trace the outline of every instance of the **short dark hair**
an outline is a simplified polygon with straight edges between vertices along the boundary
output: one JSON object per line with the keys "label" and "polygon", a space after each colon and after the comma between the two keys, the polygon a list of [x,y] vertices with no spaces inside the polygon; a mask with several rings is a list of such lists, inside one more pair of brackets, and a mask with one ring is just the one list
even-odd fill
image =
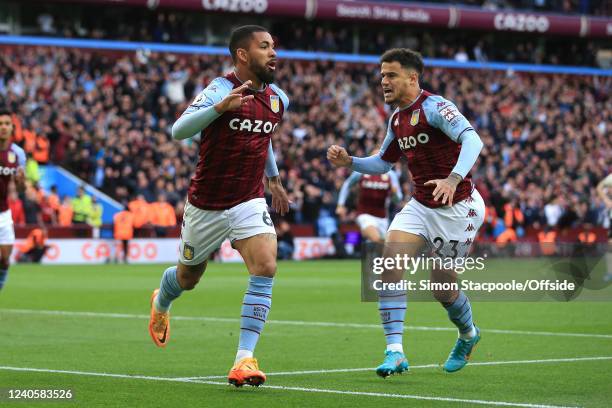
{"label": "short dark hair", "polygon": [[12,112],[9,110],[5,108],[0,108],[0,116],[2,116],[7,115],[12,117]]}
{"label": "short dark hair", "polygon": [[423,58],[422,58],[421,54],[416,51],[410,49],[404,48],[395,48],[386,51],[381,57],[380,60],[381,63],[385,62],[389,63],[392,62],[399,62],[403,68],[410,68],[415,69],[420,76],[423,74],[424,68]]}
{"label": "short dark hair", "polygon": [[253,33],[258,32],[269,32],[266,28],[256,25],[244,25],[246,26],[241,26],[233,30],[230,37],[229,46],[229,50],[233,61],[236,62],[236,53],[238,48],[248,48],[248,43],[251,39]]}

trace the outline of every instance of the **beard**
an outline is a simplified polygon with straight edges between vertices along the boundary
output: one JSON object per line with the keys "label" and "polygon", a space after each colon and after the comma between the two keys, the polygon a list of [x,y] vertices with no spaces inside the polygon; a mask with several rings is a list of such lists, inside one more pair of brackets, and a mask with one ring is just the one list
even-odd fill
{"label": "beard", "polygon": [[265,65],[261,65],[254,63],[250,64],[249,69],[256,75],[258,79],[264,83],[269,84],[274,82],[275,71],[270,71]]}

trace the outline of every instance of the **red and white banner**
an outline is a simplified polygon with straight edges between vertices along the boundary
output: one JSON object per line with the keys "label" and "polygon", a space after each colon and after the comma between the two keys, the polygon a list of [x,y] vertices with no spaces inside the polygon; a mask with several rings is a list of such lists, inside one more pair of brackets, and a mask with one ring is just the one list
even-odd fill
{"label": "red and white banner", "polygon": [[[123,248],[121,242],[101,239],[48,239],[46,243],[49,247],[42,260],[42,264],[97,264],[112,263],[123,258]],[[179,253],[179,240],[172,238],[158,239],[135,239],[130,241],[128,250],[129,254],[128,262],[141,264],[152,263],[164,263],[173,264],[178,261]],[[313,237],[295,238],[294,260],[316,258],[334,254],[334,248],[330,238]],[[223,262],[243,262],[239,253],[232,248],[230,242],[226,240],[221,246],[217,259]],[[13,263],[19,251],[18,249],[22,240],[17,240],[13,250],[12,261]]]}
{"label": "red and white banner", "polygon": [[[315,237],[298,237],[294,239],[294,246],[293,259],[298,260],[319,258],[328,255],[333,255],[335,251],[331,238]],[[238,252],[232,248],[230,242],[226,240],[221,247],[218,255],[218,259],[223,262],[242,262],[242,258]]]}
{"label": "red and white banner", "polygon": [[[42,260],[42,264],[99,264],[108,263],[123,259],[123,248],[121,242],[101,239],[48,239],[45,244],[49,246]],[[130,241],[128,249],[129,255],[128,262],[133,263],[176,263],[178,258],[178,239],[135,239]],[[18,253],[20,239],[14,247],[12,257],[14,261]]]}

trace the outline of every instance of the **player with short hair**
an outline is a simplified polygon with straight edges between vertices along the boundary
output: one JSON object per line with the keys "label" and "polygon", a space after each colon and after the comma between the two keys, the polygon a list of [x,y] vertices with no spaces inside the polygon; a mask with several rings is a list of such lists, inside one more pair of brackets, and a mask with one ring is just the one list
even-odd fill
{"label": "player with short hair", "polygon": [[[368,174],[385,174],[402,155],[407,156],[409,169],[414,179],[415,189],[413,197],[393,220],[386,237],[383,257],[416,256],[426,244],[434,246],[437,255],[444,257],[465,257],[484,219],[485,206],[482,198],[471,182],[470,170],[476,162],[483,145],[478,135],[469,122],[450,101],[421,89],[419,82],[424,66],[420,53],[407,49],[391,49],[381,56],[381,81],[385,103],[397,107],[390,118],[387,133],[379,153],[366,158],[350,157],[344,148],[335,145],[328,148],[328,158],[334,166],[350,167],[355,171]],[[387,344],[386,359],[375,371],[382,377],[403,372],[409,368],[403,351],[402,340],[406,302],[406,291],[379,291],[379,309]],[[479,328],[474,327],[470,302],[462,291],[433,291],[435,298],[446,308],[449,318],[458,328],[459,336],[443,368],[449,372],[457,371],[465,366],[480,336]],[[453,271],[434,271],[431,277],[432,282],[457,282]],[[383,281],[396,282],[402,279],[404,270],[390,270],[383,273]]]}
{"label": "player with short hair", "polygon": [[10,184],[13,180],[19,190],[25,189],[25,172],[26,156],[24,151],[19,146],[12,142],[14,127],[12,119],[12,112],[2,109],[0,112],[0,290],[3,288],[7,280],[10,263],[10,258],[15,240],[15,235],[13,221],[11,212],[8,202]]}
{"label": "player with short hair", "polygon": [[172,127],[173,138],[180,140],[201,134],[199,158],[194,176],[190,183],[181,232],[179,261],[177,266],[169,268],[164,272],[159,289],[154,291],[151,301],[150,335],[157,346],[164,347],[169,339],[169,309],[172,301],[180,296],[183,291],[194,289],[206,268],[208,256],[228,237],[243,257],[250,275],[249,282],[242,305],[239,344],[234,365],[230,371],[228,381],[236,386],[262,384],[267,378],[259,368],[253,353],[271,306],[272,285],[276,270],[277,241],[274,226],[267,209],[262,180],[265,173],[272,196],[272,207],[282,215],[289,210],[289,201],[280,180],[270,138],[279,125],[289,104],[286,94],[273,83],[277,60],[272,37],[266,28],[250,25],[240,27],[232,32],[229,47],[235,70],[225,76],[216,78],[200,93]]}
{"label": "player with short hair", "polygon": [[339,193],[337,205],[336,214],[342,218],[346,216],[347,210],[345,205],[348,197],[350,188],[358,183],[359,189],[356,212],[357,214],[356,221],[360,228],[361,233],[364,238],[369,241],[382,243],[389,224],[387,212],[387,200],[390,196],[394,202],[400,203],[403,198],[397,175],[394,171],[390,171],[384,174],[378,175],[362,174],[358,172],[352,172],[342,186]]}

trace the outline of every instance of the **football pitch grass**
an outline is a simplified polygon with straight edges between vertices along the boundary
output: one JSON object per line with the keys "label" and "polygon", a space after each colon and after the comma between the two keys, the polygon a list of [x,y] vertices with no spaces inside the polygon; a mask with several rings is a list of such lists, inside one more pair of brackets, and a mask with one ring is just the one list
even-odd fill
{"label": "football pitch grass", "polygon": [[[566,406],[609,407],[612,403],[612,303],[514,303],[473,302],[475,323],[482,329],[482,339],[472,357],[472,362],[459,373],[447,374],[440,369],[457,337],[442,307],[434,303],[408,303],[404,344],[412,370],[406,374],[381,380],[372,370],[384,357],[384,338],[378,322],[376,304],[360,302],[360,264],[356,261],[315,261],[307,262],[280,262],[269,319],[255,354],[268,377],[266,386],[235,388],[226,384],[226,375],[232,363],[238,341],[240,308],[248,276],[242,264],[211,264],[196,290],[186,293],[172,306],[171,339],[166,349],[155,348],[147,332],[150,293],[158,284],[165,265],[41,266],[12,266],[7,285],[0,295],[0,390],[4,395],[0,406],[167,407],[359,407]],[[71,401],[13,401],[6,399],[7,389],[71,389],[75,399]],[[515,261],[506,265],[508,269],[530,267]]]}

